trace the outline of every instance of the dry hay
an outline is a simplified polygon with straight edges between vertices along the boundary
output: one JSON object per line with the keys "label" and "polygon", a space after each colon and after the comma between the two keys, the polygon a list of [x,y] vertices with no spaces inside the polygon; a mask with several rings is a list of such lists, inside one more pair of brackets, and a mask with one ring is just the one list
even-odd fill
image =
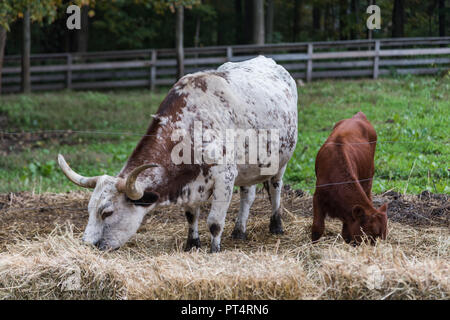
{"label": "dry hay", "polygon": [[450,241],[448,196],[423,194],[417,196],[389,193],[375,197],[373,201],[379,204],[387,201],[391,203],[388,239],[374,246],[364,245],[353,247],[345,244],[339,234],[341,227],[339,222],[327,220],[325,237],[316,245],[310,243],[310,233],[312,205],[311,196],[286,188],[283,199],[285,235],[279,236],[270,235],[268,231],[270,203],[263,193],[258,193],[248,223],[248,241],[233,241],[230,236],[239,206],[236,194],[230,207],[222,242],[223,253],[208,254],[209,240],[206,224],[207,206],[203,211],[199,226],[203,249],[183,253],[183,247],[187,232],[184,215],[180,208],[174,207],[158,210],[147,217],[138,232],[127,245],[117,251],[103,253],[80,242],[81,234],[87,221],[87,204],[89,192],[74,192],[63,194],[39,194],[21,193],[0,195],[0,298],[39,299],[288,299],[450,299],[449,248]]}

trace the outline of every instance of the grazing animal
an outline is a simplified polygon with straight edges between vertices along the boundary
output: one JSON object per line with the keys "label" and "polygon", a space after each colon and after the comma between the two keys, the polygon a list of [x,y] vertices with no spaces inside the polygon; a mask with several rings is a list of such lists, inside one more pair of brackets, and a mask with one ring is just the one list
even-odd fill
{"label": "grazing animal", "polygon": [[[185,249],[189,251],[193,247],[199,247],[198,222],[201,204],[211,200],[211,207],[207,220],[211,236],[211,252],[218,252],[226,215],[232,196],[234,186],[240,186],[241,204],[232,237],[242,239],[246,238],[246,224],[251,206],[254,200],[256,184],[265,183],[268,189],[272,206],[272,213],[269,230],[273,233],[283,233],[280,215],[280,195],[285,168],[294,151],[297,140],[297,90],[295,82],[286,70],[271,59],[261,56],[239,63],[225,63],[216,70],[199,72],[182,77],[171,89],[161,104],[148,129],[117,176],[83,177],[74,172],[60,154],[57,159],[63,172],[71,181],[80,186],[94,189],[88,205],[89,220],[82,239],[102,249],[115,249],[124,244],[137,230],[146,214],[157,207],[176,204],[184,208],[189,227]],[[259,147],[256,161],[208,161],[221,158],[215,156],[223,150],[223,155],[232,159],[233,149],[224,148],[219,137],[227,131],[234,131],[236,140],[243,142],[246,158],[253,158],[255,147]],[[198,152],[209,148],[214,157]],[[255,143],[251,132],[261,133]],[[270,142],[268,131],[275,136]],[[198,135],[198,130],[205,133],[204,137]],[[200,146],[194,143],[200,139]]]}
{"label": "grazing animal", "polygon": [[352,118],[339,121],[334,127],[332,132],[317,154],[315,166],[316,176],[316,189],[313,199],[313,207],[314,215],[312,229],[312,240],[317,241],[323,234],[325,225],[324,221],[326,216],[339,219],[343,222],[342,235],[346,242],[361,243],[364,233],[373,242],[377,237],[386,238],[387,230],[387,203],[375,210],[372,203],[371,191],[374,172],[374,159],[377,137],[375,130],[362,112],[357,112]]}

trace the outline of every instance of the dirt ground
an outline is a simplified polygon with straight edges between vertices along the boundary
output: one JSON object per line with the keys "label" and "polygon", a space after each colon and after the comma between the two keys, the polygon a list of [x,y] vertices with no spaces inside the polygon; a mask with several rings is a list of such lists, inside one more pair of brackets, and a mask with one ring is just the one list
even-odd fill
{"label": "dirt ground", "polygon": [[[42,194],[32,194],[27,192],[4,194],[0,194],[0,248],[5,248],[10,244],[16,241],[18,236],[31,240],[38,236],[44,236],[51,233],[56,227],[69,223],[73,225],[75,234],[82,233],[87,223],[88,217],[87,207],[90,193],[80,191],[61,194],[46,193]],[[418,195],[403,195],[392,191],[384,194],[374,196],[374,205],[379,206],[385,202],[389,203],[388,216],[390,222],[396,222],[409,226],[422,232],[427,228],[439,228],[448,229],[450,225],[450,204],[448,195],[432,194],[426,191]],[[146,235],[149,235],[147,246],[154,254],[168,252],[183,245],[184,240],[187,233],[187,225],[182,209],[175,206],[158,209],[147,215],[138,232],[137,238],[146,243]],[[265,193],[260,190],[250,212],[247,241],[237,241],[230,238],[233,222],[239,209],[239,194],[234,194],[232,203],[229,210],[221,248],[226,249],[239,248],[245,250],[247,245],[257,245],[260,239],[264,244],[289,241],[290,237],[280,237],[268,235],[268,226],[270,215],[270,204]],[[293,232],[309,232],[310,225],[303,226],[303,230],[297,230],[289,224],[298,217],[310,218],[312,224],[312,197],[299,190],[291,190],[289,186],[285,186],[283,194],[283,202],[284,212],[283,217],[286,233]],[[209,243],[208,239],[209,235],[206,229],[206,217],[208,210],[208,204],[202,210],[199,224],[201,240],[205,248]],[[340,222],[327,220],[327,225],[325,237],[335,237],[339,232]],[[126,245],[132,247],[135,240]],[[286,243],[287,248],[292,244]]]}
{"label": "dirt ground", "polygon": [[13,152],[20,152],[26,149],[42,148],[43,144],[49,144],[72,145],[77,143],[76,139],[72,139],[75,133],[70,130],[56,130],[53,132],[40,131],[30,132],[17,132],[5,134],[0,131],[0,156],[6,156]]}

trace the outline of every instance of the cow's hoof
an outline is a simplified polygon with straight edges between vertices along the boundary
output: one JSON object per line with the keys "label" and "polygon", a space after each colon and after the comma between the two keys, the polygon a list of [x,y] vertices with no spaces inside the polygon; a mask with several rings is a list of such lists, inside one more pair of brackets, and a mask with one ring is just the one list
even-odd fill
{"label": "cow's hoof", "polygon": [[282,228],[270,228],[270,232],[271,234],[280,235],[284,234],[284,232]]}
{"label": "cow's hoof", "polygon": [[246,240],[247,238],[247,236],[245,232],[243,232],[239,229],[234,229],[231,235],[232,239],[241,240]]}
{"label": "cow's hoof", "polygon": [[312,237],[312,242],[315,243],[317,243],[321,236],[322,235],[318,232],[312,232],[311,239]]}
{"label": "cow's hoof", "polygon": [[281,218],[278,214],[277,216],[272,216],[270,220],[269,231],[273,234],[283,234],[284,232],[282,227]]}
{"label": "cow's hoof", "polygon": [[352,241],[351,237],[343,237],[344,241],[348,244],[350,244]]}
{"label": "cow's hoof", "polygon": [[193,248],[199,248],[201,247],[201,243],[199,238],[194,238],[196,239],[190,238],[188,238],[184,251],[189,251]]}
{"label": "cow's hoof", "polygon": [[220,245],[216,245],[212,244],[211,247],[210,253],[216,253],[220,252]]}

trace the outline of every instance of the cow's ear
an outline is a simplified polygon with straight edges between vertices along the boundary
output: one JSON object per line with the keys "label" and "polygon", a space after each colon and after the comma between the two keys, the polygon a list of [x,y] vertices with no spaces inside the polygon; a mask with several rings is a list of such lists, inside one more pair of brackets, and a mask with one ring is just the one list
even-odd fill
{"label": "cow's ear", "polygon": [[388,205],[387,203],[384,203],[378,210],[383,213],[385,214],[387,213]]}
{"label": "cow's ear", "polygon": [[359,205],[354,205],[352,209],[352,215],[353,219],[357,220],[362,222],[364,220],[365,216],[365,211],[363,207]]}

